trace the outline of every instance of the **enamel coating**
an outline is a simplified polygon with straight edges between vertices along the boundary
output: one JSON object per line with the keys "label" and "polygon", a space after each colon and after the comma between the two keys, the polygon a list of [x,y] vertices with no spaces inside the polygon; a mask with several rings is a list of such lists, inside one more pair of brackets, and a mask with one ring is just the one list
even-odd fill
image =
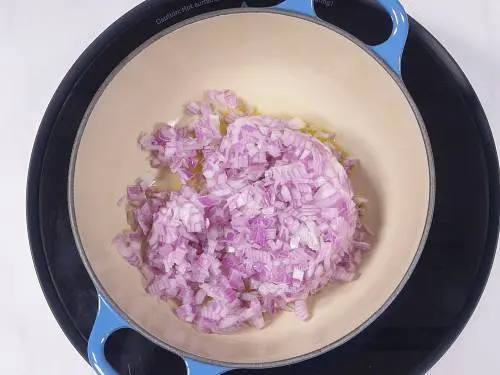
{"label": "enamel coating", "polygon": [[[88,353],[90,362],[97,373],[103,375],[116,374],[104,357],[104,345],[110,334],[119,329],[127,327],[131,329],[131,325],[118,314],[114,310],[106,301],[104,296],[100,295],[98,315],[89,342]],[[393,24],[393,29],[390,38],[385,42],[377,46],[371,48],[387,65],[393,72],[399,76],[401,75],[401,58],[408,32],[408,26],[407,17],[403,9],[397,0],[379,0],[380,4],[387,10],[391,17]],[[312,2],[301,0],[286,0],[274,8],[282,11],[296,13],[302,16],[312,17],[316,16]],[[189,374],[194,375],[204,374],[209,375],[221,374],[230,369],[225,367],[213,365],[196,361],[192,359],[186,358],[185,360]]]}

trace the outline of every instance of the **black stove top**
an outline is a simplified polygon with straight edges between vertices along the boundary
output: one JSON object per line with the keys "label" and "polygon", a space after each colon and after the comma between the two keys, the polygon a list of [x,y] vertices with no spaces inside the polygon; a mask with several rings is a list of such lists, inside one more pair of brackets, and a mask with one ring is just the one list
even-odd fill
{"label": "black stove top", "polygon": [[[488,123],[478,99],[463,73],[451,57],[435,39],[411,18],[410,34],[403,60],[403,79],[423,117],[431,140],[435,160],[437,187],[435,214],[427,245],[414,273],[402,292],[391,306],[374,324],[348,343],[322,356],[293,366],[264,370],[234,370],[229,374],[279,374],[394,375],[421,374],[431,367],[455,339],[467,322],[484,288],[494,257],[498,232],[500,191],[497,156]],[[41,285],[54,314],[73,345],[86,360],[87,341],[97,310],[96,291],[79,257],[71,232],[67,208],[66,191],[70,151],[82,116],[97,89],[117,63],[143,41],[173,23],[195,14],[188,12],[159,25],[154,20],[176,9],[182,1],[152,1],[141,4],[113,25],[92,44],[72,68],[55,94],[42,122],[33,151],[28,180],[28,224],[33,257]],[[180,358],[156,346],[132,330],[122,330],[112,335],[106,346],[107,357],[121,375],[186,374],[184,363]],[[382,41],[391,30],[389,18],[370,1],[334,0],[334,6],[327,7],[328,1],[316,5],[320,17],[343,28],[370,45]],[[219,0],[195,9],[197,13],[218,9],[241,6],[241,0]],[[247,5],[269,5],[277,1],[247,1]]]}

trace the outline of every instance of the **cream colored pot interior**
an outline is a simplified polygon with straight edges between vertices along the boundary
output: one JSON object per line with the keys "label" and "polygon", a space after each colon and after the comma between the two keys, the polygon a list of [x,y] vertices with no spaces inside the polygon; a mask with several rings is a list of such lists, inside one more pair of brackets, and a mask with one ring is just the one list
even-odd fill
{"label": "cream colored pot interior", "polygon": [[[225,14],[198,20],[148,43],[117,71],[100,93],[88,113],[76,155],[72,191],[74,218],[80,243],[92,272],[110,298],[131,321],[155,338],[180,351],[209,360],[239,364],[254,364],[281,361],[313,353],[352,334],[376,314],[393,295],[412,265],[425,232],[431,193],[430,172],[425,144],[415,113],[400,87],[379,62],[348,38],[322,25],[284,14],[265,12],[245,12]],[[302,323],[292,312],[278,315],[264,330],[249,329],[233,335],[212,335],[200,333],[174,316],[168,304],[147,295],[143,288],[139,272],[126,263],[111,244],[113,237],[127,226],[124,209],[116,205],[127,185],[150,169],[146,156],[137,146],[138,133],[151,131],[155,123],[174,120],[188,100],[200,97],[203,89],[234,89],[249,103],[256,104],[263,113],[297,116],[336,133],[340,144],[352,155],[360,158],[362,167],[352,174],[356,193],[369,199],[367,222],[376,233],[374,251],[365,259],[360,279],[350,284],[331,286],[309,301],[313,319]]]}

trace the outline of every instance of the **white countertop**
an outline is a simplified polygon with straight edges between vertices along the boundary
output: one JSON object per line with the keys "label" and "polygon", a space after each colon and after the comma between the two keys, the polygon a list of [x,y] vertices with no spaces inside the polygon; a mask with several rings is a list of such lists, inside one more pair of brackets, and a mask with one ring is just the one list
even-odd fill
{"label": "white countertop", "polygon": [[[66,338],[53,317],[44,298],[36,277],[28,245],[25,220],[25,189],[27,169],[32,145],[42,116],[55,90],[65,74],[84,49],[115,19],[140,2],[139,0],[90,0],[80,1],[52,0],[36,1],[20,0],[14,1],[0,0],[0,130],[0,167],[4,171],[0,190],[5,210],[1,216],[0,235],[2,246],[0,281],[1,300],[0,305],[0,374],[32,375],[37,374],[66,375],[91,375],[92,371]],[[500,2],[493,0],[405,0],[404,2],[409,13],[430,31],[456,59],[472,83],[485,109],[497,141],[500,142],[500,23]],[[435,375],[498,374],[498,338],[500,334],[500,300],[496,293],[500,288],[500,262],[496,261],[484,294],[471,320],[455,344],[428,374]]]}

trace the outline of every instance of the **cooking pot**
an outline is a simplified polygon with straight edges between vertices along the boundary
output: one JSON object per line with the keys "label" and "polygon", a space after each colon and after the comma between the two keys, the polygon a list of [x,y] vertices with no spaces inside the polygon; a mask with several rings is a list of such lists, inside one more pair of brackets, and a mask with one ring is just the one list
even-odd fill
{"label": "cooking pot", "polygon": [[[387,41],[377,46],[367,46],[349,34],[315,17],[313,2],[304,0],[287,0],[273,8],[244,8],[219,11],[192,18],[165,30],[144,43],[116,67],[97,92],[82,121],[73,149],[68,190],[71,222],[79,253],[99,293],[99,308],[88,346],[89,361],[98,374],[116,374],[104,357],[104,345],[110,334],[121,328],[134,329],[158,345],[183,357],[191,374],[220,374],[232,368],[260,368],[286,365],[314,357],[341,345],[362,331],[384,311],[401,290],[415,267],[425,243],[433,212],[435,181],[430,144],[421,118],[401,79],[401,58],[408,32],[407,16],[398,0],[378,0],[392,18],[393,30]],[[127,186],[149,169],[149,164],[136,143],[141,131],[151,132],[154,124],[175,119],[185,102],[200,97],[204,89],[233,89],[248,102],[256,105],[265,114],[289,114],[336,133],[338,142],[362,163],[351,179],[355,193],[369,198],[366,224],[374,230],[373,249],[363,262],[359,279],[351,283],[329,286],[309,300],[313,317],[307,322],[300,322],[292,313],[284,312],[277,316],[263,330],[251,329],[228,335],[206,334],[179,320],[167,303],[158,301],[145,292],[139,272],[124,261],[111,243],[114,236],[127,226],[125,211],[116,204]]]}

